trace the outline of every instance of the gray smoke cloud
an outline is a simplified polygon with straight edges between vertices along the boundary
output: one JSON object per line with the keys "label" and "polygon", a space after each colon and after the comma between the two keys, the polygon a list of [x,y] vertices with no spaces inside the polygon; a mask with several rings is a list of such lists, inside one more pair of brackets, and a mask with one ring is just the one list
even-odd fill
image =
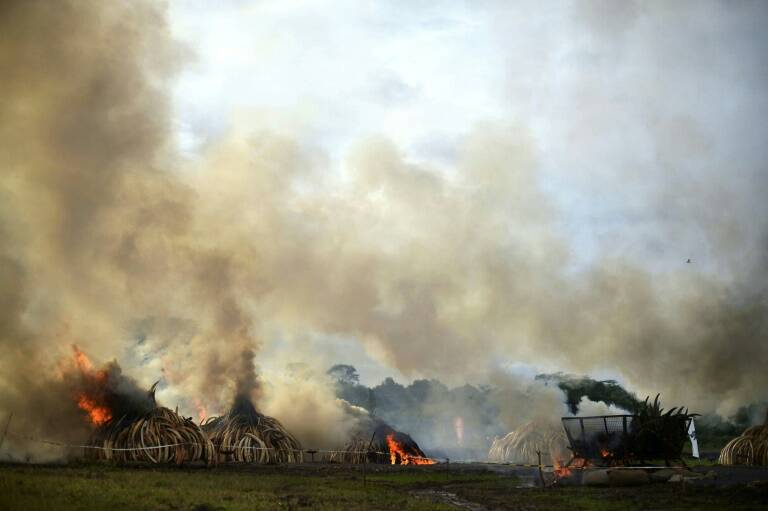
{"label": "gray smoke cloud", "polygon": [[[173,142],[168,90],[187,53],[170,38],[163,7],[154,3],[60,2],[55,9],[43,1],[4,2],[0,16],[0,221],[0,369],[1,409],[15,411],[18,423],[39,434],[76,423],[78,410],[61,399],[56,366],[75,342],[98,362],[119,357],[125,371],[146,384],[165,376],[157,398],[193,411],[195,399],[212,412],[224,411],[236,392],[248,392],[269,412],[299,428],[321,403],[329,423],[343,423],[342,407],[329,405],[331,383],[317,377],[315,389],[289,376],[264,390],[256,377],[263,344],[283,341],[301,347],[307,335],[340,335],[359,340],[370,355],[407,375],[439,377],[453,381],[489,379],[501,360],[546,365],[571,372],[612,371],[640,394],[661,392],[666,401],[700,410],[731,410],[739,404],[765,398],[768,329],[766,323],[766,122],[764,4],[633,4],[581,2],[565,9],[529,55],[518,46],[520,64],[541,58],[532,74],[509,79],[511,93],[552,86],[554,73],[567,92],[538,103],[551,126],[523,108],[518,120],[477,125],[455,146],[455,164],[448,170],[415,163],[386,138],[363,138],[349,154],[340,172],[330,171],[327,155],[299,139],[237,126],[192,161],[179,157]],[[593,203],[596,217],[586,224],[597,251],[586,262],[577,257],[571,220],[584,220],[583,202]],[[576,38],[571,53],[549,54],[557,27]],[[306,362],[323,360],[323,352],[299,353],[294,358]],[[512,17],[498,14],[500,45]],[[324,425],[301,435],[322,444]],[[542,146],[543,132],[562,142],[562,147]],[[569,193],[552,193],[552,180]],[[571,173],[553,174],[553,168],[573,168]]]}

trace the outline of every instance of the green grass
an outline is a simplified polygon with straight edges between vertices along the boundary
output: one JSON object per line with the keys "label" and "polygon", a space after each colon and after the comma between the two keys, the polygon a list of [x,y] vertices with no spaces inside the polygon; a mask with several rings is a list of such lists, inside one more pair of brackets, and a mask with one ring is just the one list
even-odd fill
{"label": "green grass", "polygon": [[707,488],[664,483],[632,488],[559,487],[549,489],[521,488],[517,477],[489,472],[477,467],[409,467],[368,466],[364,483],[360,467],[338,465],[221,467],[211,469],[197,468],[119,467],[101,464],[61,466],[0,465],[0,510],[156,510],[208,511],[219,510],[307,509],[328,510],[355,509],[378,510],[456,510],[441,495],[452,494],[465,501],[481,504],[488,509],[540,511],[558,509],[573,511],[615,511],[631,509],[681,510],[755,510],[768,508],[768,491],[760,487]]}
{"label": "green grass", "polygon": [[473,486],[451,488],[455,493],[466,500],[483,503],[489,509],[513,510],[518,509],[537,511],[564,509],[570,511],[621,511],[632,510],[701,511],[715,510],[734,511],[754,511],[767,509],[768,503],[765,491],[745,487],[725,489],[686,486],[684,490],[680,485],[663,483],[636,487],[615,488],[605,487],[570,487],[546,489],[533,488],[512,490],[503,486],[486,485],[482,488]]}
{"label": "green grass", "polygon": [[713,467],[719,465],[717,460],[710,460],[702,458],[699,459],[690,457],[686,457],[685,461],[688,466],[692,468],[695,467]]}
{"label": "green grass", "polygon": [[415,469],[407,472],[389,472],[369,474],[366,479],[374,484],[381,484],[393,486],[404,486],[413,488],[426,487],[443,486],[449,484],[468,484],[488,482],[497,482],[504,480],[509,482],[516,483],[518,479],[509,477],[504,477],[487,472],[436,471],[438,470],[426,471],[419,469]]}
{"label": "green grass", "polygon": [[0,467],[0,509],[15,510],[89,510],[93,509],[118,510],[247,510],[304,508],[309,509],[357,509],[366,506],[371,509],[414,509],[441,510],[452,509],[447,506],[418,500],[398,490],[398,486],[409,483],[415,477],[405,474],[370,482],[363,486],[361,474],[348,471],[331,475],[319,473],[302,474],[263,470],[243,471],[213,469],[208,470],[140,469],[95,466],[91,467]]}

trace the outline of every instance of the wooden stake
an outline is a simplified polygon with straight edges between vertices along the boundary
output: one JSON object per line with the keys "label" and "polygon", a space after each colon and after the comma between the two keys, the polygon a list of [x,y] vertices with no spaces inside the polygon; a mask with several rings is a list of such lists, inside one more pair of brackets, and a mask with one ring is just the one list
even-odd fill
{"label": "wooden stake", "polygon": [[11,412],[6,422],[2,437],[0,437],[0,447],[1,449],[8,431],[9,425],[13,416],[13,412]]}
{"label": "wooden stake", "polygon": [[364,501],[364,511],[367,511],[367,483],[366,478],[367,456],[367,451],[363,463],[363,468],[362,466],[363,474],[363,481]]}
{"label": "wooden stake", "polygon": [[536,453],[537,453],[538,461],[538,470],[540,481],[543,489],[546,487],[543,475],[542,466],[541,453],[542,452],[537,450]]}
{"label": "wooden stake", "polygon": [[[375,431],[374,431],[369,442],[365,455],[366,459],[366,461],[369,454],[372,449],[372,445],[375,435]],[[376,461],[378,462],[380,458],[378,457],[381,456],[377,454],[376,457]]]}

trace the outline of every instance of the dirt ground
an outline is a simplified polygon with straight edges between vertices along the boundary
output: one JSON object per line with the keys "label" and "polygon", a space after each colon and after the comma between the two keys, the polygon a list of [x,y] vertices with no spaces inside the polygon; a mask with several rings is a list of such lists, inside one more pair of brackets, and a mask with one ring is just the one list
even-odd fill
{"label": "dirt ground", "polygon": [[195,467],[118,466],[102,464],[73,464],[56,466],[0,465],[0,510],[54,510],[125,509],[211,511],[257,509],[347,509],[506,510],[675,510],[711,509],[756,510],[768,509],[768,469],[741,467],[697,467],[696,472],[715,471],[715,478],[677,483],[657,483],[634,487],[596,487],[572,486],[538,487],[538,470],[501,465],[452,463],[433,466],[407,467],[383,465],[358,466],[317,464],[270,466],[221,466],[213,468]]}

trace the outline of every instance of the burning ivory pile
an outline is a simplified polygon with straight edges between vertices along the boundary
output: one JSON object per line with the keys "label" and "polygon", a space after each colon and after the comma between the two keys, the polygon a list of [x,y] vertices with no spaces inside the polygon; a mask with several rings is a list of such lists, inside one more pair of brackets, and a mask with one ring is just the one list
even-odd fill
{"label": "burning ivory pile", "polygon": [[282,425],[278,420],[259,413],[248,398],[244,396],[238,396],[231,410],[224,416],[210,418],[203,423],[203,429],[215,447],[220,462],[230,461],[252,463],[287,463],[303,461],[302,448],[300,444]]}
{"label": "burning ivory pile", "polygon": [[366,463],[364,462],[399,465],[427,465],[436,464],[435,460],[428,458],[418,445],[409,435],[395,430],[391,427],[379,420],[374,420],[370,425],[371,430],[362,430],[357,432],[341,452],[331,454],[325,460],[331,462],[356,463]]}
{"label": "burning ivory pile", "polygon": [[91,448],[86,449],[86,454],[89,458],[112,460],[120,462],[137,461],[156,463],[181,463],[187,461],[205,461],[208,465],[214,462],[214,450],[212,444],[199,427],[190,419],[179,416],[176,412],[164,407],[157,407],[140,417],[131,419],[126,417],[104,423],[95,432],[90,441]]}

